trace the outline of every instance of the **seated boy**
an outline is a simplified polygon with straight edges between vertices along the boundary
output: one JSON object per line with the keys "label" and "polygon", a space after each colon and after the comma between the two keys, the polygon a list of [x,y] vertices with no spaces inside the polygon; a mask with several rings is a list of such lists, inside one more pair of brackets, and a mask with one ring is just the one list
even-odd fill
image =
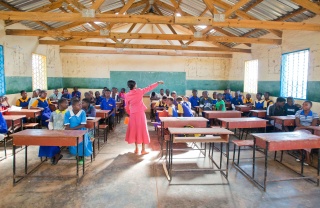
{"label": "seated boy", "polygon": [[95,93],[95,105],[101,105],[101,103],[103,99],[100,95],[100,93],[101,92],[97,91]]}
{"label": "seated boy", "polygon": [[238,95],[240,95],[240,92],[238,91],[235,92],[235,98],[234,96],[231,100],[231,104],[235,106],[238,105],[243,105],[243,103],[242,98]]}
{"label": "seated boy", "polygon": [[217,102],[215,106],[216,110],[219,111],[226,111],[225,103],[224,100],[222,100],[223,95],[220,93],[218,93],[217,98]]}
{"label": "seated boy", "polygon": [[57,100],[61,99],[62,95],[63,94],[59,92],[58,89],[54,89],[53,94],[52,93],[49,97],[50,100]]}
{"label": "seated boy", "polygon": [[194,110],[196,110],[195,106],[199,106],[200,104],[200,99],[197,95],[198,93],[199,92],[195,89],[192,90],[192,95],[189,99],[189,100],[191,104],[191,108]]}
{"label": "seated boy", "polygon": [[178,96],[180,97],[177,97],[178,107],[178,114],[183,117],[193,117],[193,113],[190,106],[185,102],[184,102],[182,97]]}
{"label": "seated boy", "polygon": [[285,111],[286,113],[286,115],[295,115],[298,110],[300,110],[300,109],[296,104],[295,106],[293,97],[287,97],[287,102],[284,106]]}
{"label": "seated boy", "polygon": [[265,92],[264,95],[264,99],[265,97],[264,102],[265,100],[263,108],[266,109],[271,105],[274,104],[273,100],[270,99],[270,93],[269,92]]}
{"label": "seated boy", "polygon": [[29,105],[29,103],[31,99],[32,98],[28,98],[27,96],[27,92],[24,90],[23,89],[20,93],[22,97],[17,100],[16,102],[16,106],[21,107],[24,109],[27,109]]}
{"label": "seated boy", "polygon": [[[281,130],[282,130],[282,125],[280,124],[276,124],[275,125],[274,120],[271,119],[271,116],[286,116],[285,110],[284,107],[285,103],[285,99],[281,97],[278,97],[275,104],[271,104],[267,109],[267,110],[266,114],[268,119],[270,120],[270,124],[274,125],[277,128]],[[284,128],[285,131],[288,131],[288,128]]]}
{"label": "seated boy", "polygon": [[176,108],[174,104],[173,103],[174,99],[171,97],[167,99],[168,113],[169,117],[178,117],[178,113]]}
{"label": "seated boy", "polygon": [[214,106],[217,102],[217,92],[213,92],[213,96],[212,103]]}
{"label": "seated boy", "polygon": [[95,107],[90,104],[90,100],[86,98],[82,100],[82,110],[84,110],[86,114],[87,117],[96,117],[96,111]]}
{"label": "seated boy", "polygon": [[72,97],[76,97],[80,99],[81,97],[81,93],[82,92],[78,91],[78,87],[74,87],[73,90],[74,90],[71,95]]}
{"label": "seated boy", "polygon": [[108,88],[105,92],[105,98],[102,100],[100,108],[103,110],[110,110],[108,120],[109,124],[108,124],[110,129],[113,130],[114,121],[116,110],[116,102],[111,96],[111,92]]}
{"label": "seated boy", "polygon": [[251,94],[247,93],[249,94],[246,94],[246,96],[243,101],[244,104],[250,106],[254,105],[253,104],[253,99],[251,98]]}
{"label": "seated boy", "polygon": [[260,92],[256,94],[256,99],[254,103],[254,109],[257,110],[263,110],[265,101],[263,100],[262,99],[262,92],[261,94]]}

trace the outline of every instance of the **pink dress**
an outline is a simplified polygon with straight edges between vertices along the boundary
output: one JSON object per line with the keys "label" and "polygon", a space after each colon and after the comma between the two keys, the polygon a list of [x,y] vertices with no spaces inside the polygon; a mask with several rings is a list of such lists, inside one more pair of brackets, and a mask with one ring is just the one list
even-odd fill
{"label": "pink dress", "polygon": [[140,88],[131,90],[125,96],[125,107],[126,111],[130,116],[129,122],[126,134],[126,140],[129,144],[133,143],[142,144],[140,143],[148,144],[150,143],[150,139],[147,125],[147,121],[145,113],[145,111],[147,108],[143,102],[143,95],[148,92],[152,90],[158,86],[158,83],[155,83],[143,89]]}

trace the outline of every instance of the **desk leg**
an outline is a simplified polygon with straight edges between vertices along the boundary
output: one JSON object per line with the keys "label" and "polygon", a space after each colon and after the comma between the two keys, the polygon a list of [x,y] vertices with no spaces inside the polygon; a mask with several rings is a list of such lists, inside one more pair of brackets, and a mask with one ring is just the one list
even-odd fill
{"label": "desk leg", "polygon": [[14,120],[12,120],[12,133],[14,133]]}
{"label": "desk leg", "polygon": [[83,170],[83,174],[84,176],[85,168],[85,141],[86,143],[85,139],[85,135],[83,135],[83,168],[82,166]]}
{"label": "desk leg", "polygon": [[301,174],[303,174],[304,170],[304,164],[305,154],[305,150],[302,149],[301,152]]}
{"label": "desk leg", "polygon": [[317,186],[319,186],[319,181],[320,167],[320,147],[318,150],[318,164],[317,173],[318,177],[317,182]]}
{"label": "desk leg", "polygon": [[77,179],[78,183],[79,181],[79,153],[78,155],[79,151],[79,137],[77,137],[77,147],[76,154],[76,158],[77,162],[76,160],[77,163],[76,168],[77,166],[76,170],[77,168],[76,173],[78,181]]}
{"label": "desk leg", "polygon": [[[13,185],[15,185],[15,181],[16,167],[16,152],[15,154],[16,150],[16,146],[14,144],[13,147],[13,154],[12,152],[13,156]],[[319,176],[319,172],[318,170],[318,174]]]}
{"label": "desk leg", "polygon": [[25,149],[25,174],[28,174],[27,170],[28,172],[27,163],[27,150],[28,146],[26,144]]}
{"label": "desk leg", "polygon": [[21,128],[21,132],[23,129],[23,119],[20,119]]}
{"label": "desk leg", "polygon": [[[255,174],[255,157],[256,143],[256,139],[254,136],[253,154],[253,158],[252,167],[252,177],[254,180]],[[238,154],[238,158],[239,160],[239,156]]]}
{"label": "desk leg", "polygon": [[172,175],[173,159],[173,135],[170,135],[170,139],[169,144],[170,145],[169,149],[170,155],[169,154],[170,163],[169,163],[170,165],[169,169],[170,168],[169,172],[170,182],[172,179]]}
{"label": "desk leg", "polygon": [[266,191],[267,185],[267,173],[268,159],[268,152],[269,144],[270,143],[266,142],[265,157],[265,166],[264,181],[264,191]]}
{"label": "desk leg", "polygon": [[226,166],[227,164],[226,171],[226,179],[228,179],[228,173],[229,159],[229,142],[230,142],[229,140],[226,144],[226,153],[227,157],[226,155],[227,159],[227,163]]}

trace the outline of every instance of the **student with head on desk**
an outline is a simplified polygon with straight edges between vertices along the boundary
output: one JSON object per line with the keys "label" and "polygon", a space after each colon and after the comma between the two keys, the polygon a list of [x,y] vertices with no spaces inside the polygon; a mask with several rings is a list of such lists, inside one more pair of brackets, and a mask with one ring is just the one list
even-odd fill
{"label": "student with head on desk", "polygon": [[[86,114],[81,108],[81,102],[78,100],[73,100],[72,105],[72,110],[66,112],[65,114],[64,121],[65,129],[68,130],[87,130],[85,126],[86,124]],[[83,164],[84,156],[89,157],[92,153],[92,143],[88,134],[87,132],[85,135],[84,141],[82,141],[79,145],[78,155],[80,156],[79,164]],[[77,153],[77,147],[75,146],[71,146],[70,145],[69,150],[72,155],[76,155]],[[83,151],[83,146],[84,144],[85,152],[83,152]]]}
{"label": "student with head on desk", "polygon": [[41,124],[44,126],[48,127],[48,120],[49,120],[51,115],[51,111],[49,107],[50,104],[52,104],[50,100],[48,99],[47,98],[47,91],[45,90],[41,90],[39,94],[39,98],[32,103],[31,108],[32,109],[40,109],[42,110],[41,115]]}
{"label": "student with head on desk", "polygon": [[178,107],[178,114],[179,114],[183,117],[194,117],[193,114],[191,107],[191,106],[188,105],[187,102],[184,101],[182,97],[178,96],[180,97],[177,97]]}
{"label": "student with head on desk", "polygon": [[31,99],[32,98],[28,98],[27,93],[25,90],[23,90],[19,93],[21,94],[21,98],[19,98],[16,102],[16,106],[21,107],[24,109],[28,109],[29,103]]}
{"label": "student with head on desk", "polygon": [[[52,112],[51,116],[50,117],[49,124],[48,126],[49,130],[63,130],[65,129],[64,122],[64,118],[68,105],[68,101],[63,98],[58,101],[58,109]],[[40,146],[39,151],[39,157],[46,157],[51,158],[52,165],[56,165],[58,162],[63,156],[61,153],[60,147],[58,146]]]}
{"label": "student with head on desk", "polygon": [[96,110],[94,106],[92,105],[91,104],[89,99],[85,98],[82,101],[82,109],[86,114],[87,117],[96,117]]}
{"label": "student with head on desk", "polygon": [[215,109],[218,111],[226,111],[226,108],[224,100],[222,99],[223,95],[220,93],[218,93],[217,98],[217,102],[215,106]]}
{"label": "student with head on desk", "polygon": [[63,94],[59,92],[58,89],[54,89],[53,93],[49,96],[49,99],[52,100],[57,100],[61,99],[62,95]]}
{"label": "student with head on desk", "polygon": [[265,92],[264,95],[264,109],[267,109],[270,105],[274,104],[273,100],[270,99],[270,93],[269,92]]}
{"label": "student with head on desk", "polygon": [[195,106],[199,106],[200,104],[200,98],[196,95],[198,95],[198,91],[195,89],[192,90],[192,95],[189,99],[189,101],[191,104],[191,108],[194,110],[196,110]]}
{"label": "student with head on desk", "polygon": [[258,92],[256,95],[256,99],[254,103],[254,109],[257,110],[262,110],[264,109],[264,105],[265,101],[263,100],[262,99],[262,93]]}
{"label": "student with head on desk", "polygon": [[102,101],[100,106],[101,110],[110,110],[109,115],[109,119],[108,117],[109,124],[108,124],[110,129],[112,130],[113,129],[114,121],[116,110],[116,102],[111,96],[111,92],[108,88],[105,92],[105,97]]}

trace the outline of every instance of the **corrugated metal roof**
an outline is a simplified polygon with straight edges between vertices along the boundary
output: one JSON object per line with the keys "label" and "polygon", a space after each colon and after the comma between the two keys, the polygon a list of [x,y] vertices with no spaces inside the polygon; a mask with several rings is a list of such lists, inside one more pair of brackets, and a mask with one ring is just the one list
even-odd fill
{"label": "corrugated metal roof", "polygon": [[[300,9],[300,6],[289,0],[265,0],[260,3],[248,11],[247,14],[259,20],[276,20]],[[2,0],[5,2],[19,10],[24,11],[30,11],[51,4],[50,0]],[[186,14],[194,16],[200,16],[206,8],[206,6],[202,0],[182,0],[179,6]],[[101,5],[99,9],[102,13],[115,10],[124,6],[123,0],[105,0],[105,2]],[[315,16],[315,14],[309,11],[305,11],[283,21],[292,22],[299,22]],[[223,30],[236,36],[242,36],[251,31],[253,29],[243,28],[222,28]],[[70,31],[95,31],[95,27],[88,23],[68,29]],[[20,22],[31,29],[40,30],[47,30],[47,28],[40,24],[30,21],[22,21]],[[130,9],[126,12],[129,14],[140,14],[147,4],[142,4]],[[71,23],[71,22],[42,22],[53,28],[58,28]],[[174,11],[162,6],[157,6],[163,15],[168,16],[174,15]],[[68,12],[73,12],[70,10],[75,10],[79,12],[80,10],[73,5],[68,3],[63,3],[62,8]],[[259,37],[268,33],[266,30],[257,30],[247,37]],[[88,8],[92,5],[93,0],[78,0],[79,3]],[[247,3],[239,9],[245,10],[255,3],[257,0],[252,0]],[[232,6],[240,0],[221,0],[226,4]],[[225,34],[223,34],[212,29],[207,35],[222,36]],[[158,0],[170,7],[174,8],[170,0]],[[106,27],[107,23],[97,22],[96,25],[102,28]],[[222,14],[226,9],[216,6],[217,11]],[[50,11],[50,12],[63,13],[63,11],[58,8]],[[235,43],[223,43],[227,46],[231,47],[237,44]],[[200,31],[205,29],[203,27],[195,26],[196,30]],[[0,10],[9,11],[6,7],[0,5]],[[212,16],[211,12],[207,11],[203,16]],[[157,13],[156,9],[152,10],[156,15]],[[141,0],[136,0],[135,3],[141,2]],[[234,14],[229,18],[235,18]]]}

